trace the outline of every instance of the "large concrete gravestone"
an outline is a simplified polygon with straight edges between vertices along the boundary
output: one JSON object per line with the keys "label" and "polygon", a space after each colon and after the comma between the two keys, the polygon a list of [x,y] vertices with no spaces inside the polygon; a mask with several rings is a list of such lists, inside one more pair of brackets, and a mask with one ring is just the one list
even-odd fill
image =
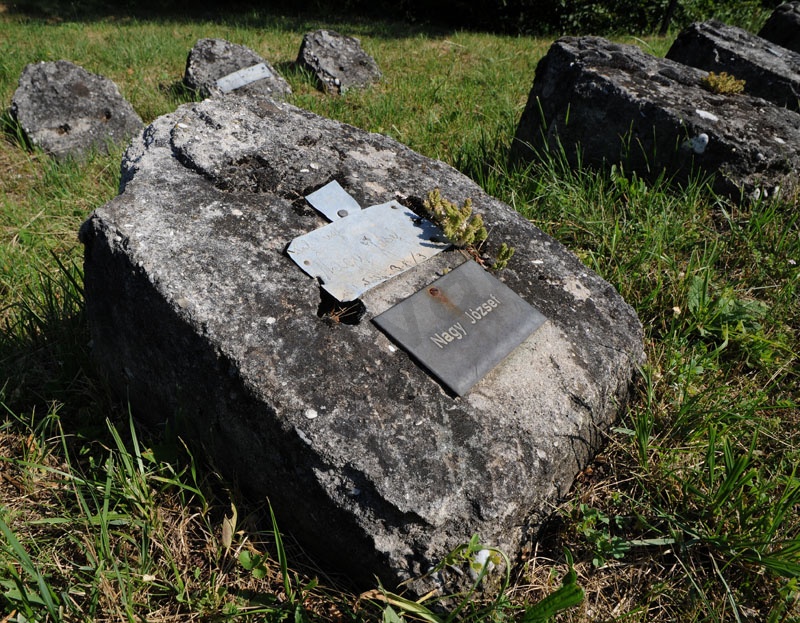
{"label": "large concrete gravestone", "polygon": [[123,144],[143,128],[143,123],[133,108],[122,96],[112,80],[91,73],[67,60],[27,64],[21,75],[18,87],[12,99],[11,112],[31,142],[57,158],[71,156],[80,157],[92,148],[106,153],[109,143]]}
{"label": "large concrete gravestone", "polygon": [[670,179],[684,183],[694,171],[714,176],[714,190],[729,197],[791,195],[798,190],[797,170],[800,166],[800,115],[762,99],[741,94],[715,93],[704,87],[705,71],[646,54],[636,46],[619,44],[597,37],[565,37],[555,42],[537,67],[536,76],[516,134],[513,150],[516,158],[535,158],[537,149],[563,150],[572,164],[582,161],[593,166],[624,162],[626,169],[651,178],[665,171]]}
{"label": "large concrete gravestone", "polygon": [[250,48],[221,39],[204,38],[197,41],[188,56],[183,81],[188,88],[195,90],[204,97],[228,93],[261,95],[281,100],[291,94],[291,87],[267,61]]}
{"label": "large concrete gravestone", "polygon": [[[611,286],[580,263],[571,253],[454,169],[416,153],[394,141],[279,103],[245,97],[210,99],[157,119],[125,156],[121,194],[94,213],[84,225],[86,299],[95,361],[119,391],[130,398],[138,416],[158,421],[174,417],[183,435],[204,446],[222,471],[255,501],[269,498],[281,521],[320,562],[347,573],[355,581],[372,587],[375,574],[390,586],[429,570],[443,555],[475,534],[513,555],[520,550],[600,445],[604,434],[626,403],[632,378],[643,357],[641,327],[635,314]],[[474,261],[452,247],[406,267],[341,307],[286,252],[293,240],[330,225],[304,199],[334,179],[353,197],[350,209],[391,204],[418,213],[428,192],[440,187],[442,195],[459,204],[471,197],[491,233],[485,249],[491,255],[506,241],[517,251],[499,280],[541,314],[544,322],[460,397],[376,325],[373,319],[450,275],[459,286],[459,267]],[[492,294],[467,302],[474,307],[505,296],[487,280]],[[347,321],[348,308],[358,305],[361,312]],[[349,215],[331,225],[346,226]]]}

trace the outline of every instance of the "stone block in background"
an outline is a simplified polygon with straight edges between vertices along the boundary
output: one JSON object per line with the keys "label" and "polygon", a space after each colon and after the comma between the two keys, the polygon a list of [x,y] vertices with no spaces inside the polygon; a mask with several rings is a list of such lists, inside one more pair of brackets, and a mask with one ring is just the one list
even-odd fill
{"label": "stone block in background", "polygon": [[382,75],[374,58],[365,52],[357,38],[342,35],[334,31],[322,29],[305,34],[298,55],[297,64],[313,73],[321,86],[326,92],[340,94],[351,88],[365,88],[380,80]]}
{"label": "stone block in background", "polygon": [[[85,291],[95,362],[139,416],[157,422],[173,419],[184,438],[204,448],[219,468],[256,504],[269,498],[281,522],[320,563],[364,586],[374,586],[375,574],[389,587],[425,572],[473,534],[513,555],[530,544],[539,526],[603,442],[604,435],[627,403],[631,380],[644,357],[639,318],[614,289],[557,242],[453,168],[420,155],[393,140],[263,98],[210,98],[157,119],[125,156],[121,194],[93,214],[80,230],[85,249]],[[517,251],[498,279],[545,316],[546,321],[462,397],[450,392],[371,320],[468,260],[460,250],[445,250],[334,310],[324,289],[286,254],[290,242],[327,224],[303,197],[335,179],[364,208],[394,200],[417,211],[433,188],[460,205],[470,197],[490,232],[484,251],[494,255],[504,241]],[[413,587],[418,592],[430,589],[435,577]],[[348,216],[333,223],[345,228]]]}
{"label": "stone block in background", "polygon": [[107,152],[110,143],[123,144],[143,129],[143,122],[131,105],[123,98],[115,84],[107,78],[91,73],[69,61],[61,60],[53,62],[31,63],[24,68],[12,100],[11,113],[31,142],[57,158],[72,157],[80,158],[90,149]]}
{"label": "stone block in background", "polygon": [[765,99],[777,105],[797,111],[800,107],[800,54],[769,42],[742,29],[714,20],[692,24],[680,33],[667,53],[666,58],[680,63],[718,74],[723,72],[745,81],[744,93]]}
{"label": "stone block in background", "polygon": [[516,133],[512,154],[514,158],[535,159],[537,150],[564,151],[569,161],[576,166],[579,152],[585,165],[600,166],[623,162],[627,170],[650,179],[664,171],[674,182],[686,182],[693,170],[714,176],[714,190],[730,197],[775,195],[777,191],[790,196],[797,191],[800,162],[800,115],[759,98],[742,95],[714,94],[702,86],[704,71],[644,53],[636,46],[613,43],[598,37],[565,37],[555,42],[537,67],[535,80]]}
{"label": "stone block in background", "polygon": [[[269,63],[250,48],[221,39],[204,38],[197,41],[188,56],[183,81],[187,87],[197,91],[203,98],[228,92],[240,94],[260,95],[282,100],[291,93],[291,87],[286,81]],[[229,85],[232,89],[219,85],[218,81],[235,73],[244,74],[243,80],[234,81]],[[246,72],[252,68],[259,68],[258,74],[251,71],[249,77]]]}
{"label": "stone block in background", "polygon": [[780,4],[773,12],[758,34],[761,37],[800,54],[800,2],[793,1]]}

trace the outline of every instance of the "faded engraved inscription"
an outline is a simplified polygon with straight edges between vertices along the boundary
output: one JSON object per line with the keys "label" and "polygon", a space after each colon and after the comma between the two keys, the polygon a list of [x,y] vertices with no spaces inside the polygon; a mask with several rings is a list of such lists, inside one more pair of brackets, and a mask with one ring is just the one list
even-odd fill
{"label": "faded engraved inscription", "polygon": [[288,254],[306,273],[317,278],[324,289],[339,301],[351,301],[376,285],[424,262],[449,246],[440,230],[430,222],[420,218],[410,210],[394,201],[361,210],[293,240],[288,247]]}
{"label": "faded engraved inscription", "polygon": [[272,77],[272,73],[264,63],[260,63],[250,67],[244,68],[222,77],[216,81],[217,87],[225,93],[227,93],[262,79]]}

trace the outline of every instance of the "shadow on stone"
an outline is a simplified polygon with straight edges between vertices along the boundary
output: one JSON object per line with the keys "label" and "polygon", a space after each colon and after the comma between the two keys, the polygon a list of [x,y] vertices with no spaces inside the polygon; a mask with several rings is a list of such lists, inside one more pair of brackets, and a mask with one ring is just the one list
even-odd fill
{"label": "shadow on stone", "polygon": [[763,38],[795,52],[800,53],[800,1],[783,2],[775,10],[759,32],[758,35]]}
{"label": "shadow on stone", "polygon": [[667,53],[665,58],[710,72],[720,73],[724,72],[744,82],[744,93],[770,101],[778,106],[797,111],[800,107],[800,54],[771,43],[742,29],[730,26],[715,20],[693,24],[680,33]]}
{"label": "shadow on stone", "polygon": [[320,288],[320,304],[317,312],[317,316],[333,324],[358,325],[366,314],[367,310],[363,302],[359,300],[340,302],[322,288]]}
{"label": "shadow on stone", "polygon": [[795,172],[800,166],[800,116],[762,99],[740,94],[713,93],[702,85],[707,72],[646,54],[636,46],[617,44],[598,37],[565,37],[555,42],[537,67],[536,77],[512,145],[512,160],[532,161],[545,152],[562,154],[574,168],[579,162],[596,168],[622,163],[626,170],[652,180],[664,175],[677,184],[684,184],[698,174],[713,176],[713,191],[735,199],[794,195],[798,186]]}

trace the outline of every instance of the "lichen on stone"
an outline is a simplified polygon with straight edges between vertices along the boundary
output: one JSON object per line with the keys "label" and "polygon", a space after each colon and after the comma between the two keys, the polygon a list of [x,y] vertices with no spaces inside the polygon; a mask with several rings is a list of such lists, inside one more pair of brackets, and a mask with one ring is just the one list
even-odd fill
{"label": "lichen on stone", "polygon": [[718,94],[731,95],[743,92],[745,87],[745,80],[740,80],[724,71],[718,74],[714,72],[709,72],[701,81],[703,87],[712,92]]}

